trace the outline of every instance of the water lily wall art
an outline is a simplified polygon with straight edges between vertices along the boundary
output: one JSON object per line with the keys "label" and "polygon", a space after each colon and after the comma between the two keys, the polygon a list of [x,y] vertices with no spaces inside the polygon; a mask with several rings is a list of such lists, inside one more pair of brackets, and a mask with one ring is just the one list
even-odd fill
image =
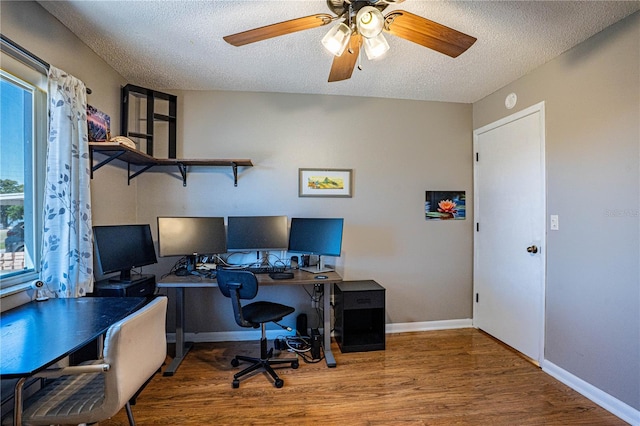
{"label": "water lily wall art", "polygon": [[464,220],[466,217],[466,198],[465,191],[426,191],[425,204],[425,216],[426,220]]}

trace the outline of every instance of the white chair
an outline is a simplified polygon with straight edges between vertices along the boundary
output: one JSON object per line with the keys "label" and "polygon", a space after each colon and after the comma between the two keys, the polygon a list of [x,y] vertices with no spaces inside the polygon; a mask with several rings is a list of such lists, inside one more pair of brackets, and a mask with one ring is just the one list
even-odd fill
{"label": "white chair", "polygon": [[110,327],[106,334],[102,359],[56,370],[46,370],[36,376],[55,379],[25,401],[25,409],[22,417],[24,425],[77,424],[98,422],[110,418],[125,407],[131,426],[135,425],[129,402],[160,368],[164,363],[166,356],[166,330],[165,326],[167,303],[167,297],[157,297],[142,308]]}

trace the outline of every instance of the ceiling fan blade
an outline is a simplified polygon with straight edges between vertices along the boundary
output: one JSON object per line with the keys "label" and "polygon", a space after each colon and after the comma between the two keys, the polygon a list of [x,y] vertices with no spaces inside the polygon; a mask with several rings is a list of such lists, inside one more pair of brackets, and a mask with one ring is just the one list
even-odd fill
{"label": "ceiling fan blade", "polygon": [[317,27],[329,24],[334,18],[328,14],[316,14],[310,16],[298,18],[257,28],[234,34],[223,37],[226,42],[235,46],[240,46],[267,39]]}
{"label": "ceiling fan blade", "polygon": [[385,31],[391,34],[416,43],[454,58],[467,50],[478,39],[448,27],[411,13],[400,10],[395,10],[385,16]]}
{"label": "ceiling fan blade", "polygon": [[349,42],[349,45],[339,57],[334,57],[329,77],[328,82],[334,82],[348,79],[351,77],[358,58],[362,42],[362,38],[360,34],[353,34]]}

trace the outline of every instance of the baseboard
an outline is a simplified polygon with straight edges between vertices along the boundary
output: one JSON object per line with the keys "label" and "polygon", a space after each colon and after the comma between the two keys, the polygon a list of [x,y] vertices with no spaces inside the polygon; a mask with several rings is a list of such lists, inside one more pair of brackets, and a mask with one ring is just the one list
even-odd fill
{"label": "baseboard", "polygon": [[640,411],[630,406],[581,379],[549,361],[545,360],[543,364],[543,371],[563,383],[621,419],[634,426],[640,426]]}
{"label": "baseboard", "polygon": [[[403,323],[386,324],[385,329],[385,333],[389,334],[394,333],[413,332],[465,328],[473,327],[471,319],[459,319],[457,320],[449,320]],[[234,341],[248,341],[260,339],[260,330],[241,330],[239,331],[215,332],[193,333],[185,333],[185,340],[191,342],[211,342]],[[267,330],[267,338],[271,340],[277,337],[291,334],[280,330]],[[171,343],[175,343],[175,333],[167,333],[167,341]]]}
{"label": "baseboard", "polygon": [[465,328],[469,328],[473,327],[472,319],[457,319],[455,320],[448,320],[430,321],[420,322],[398,323],[386,324],[385,330],[386,334],[396,333],[428,331],[452,329]]}

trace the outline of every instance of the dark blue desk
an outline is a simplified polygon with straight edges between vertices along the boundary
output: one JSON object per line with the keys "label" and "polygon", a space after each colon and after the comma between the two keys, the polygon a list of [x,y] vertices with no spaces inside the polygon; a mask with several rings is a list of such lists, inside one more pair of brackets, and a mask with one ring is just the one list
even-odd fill
{"label": "dark blue desk", "polygon": [[82,297],[84,298],[52,299],[41,302],[31,302],[2,313],[0,317],[0,379],[21,378],[16,385],[14,412],[15,424],[20,425],[22,406],[22,387],[26,379],[34,374],[63,359],[105,333],[110,326],[138,309],[145,303],[146,299],[137,297]]}

